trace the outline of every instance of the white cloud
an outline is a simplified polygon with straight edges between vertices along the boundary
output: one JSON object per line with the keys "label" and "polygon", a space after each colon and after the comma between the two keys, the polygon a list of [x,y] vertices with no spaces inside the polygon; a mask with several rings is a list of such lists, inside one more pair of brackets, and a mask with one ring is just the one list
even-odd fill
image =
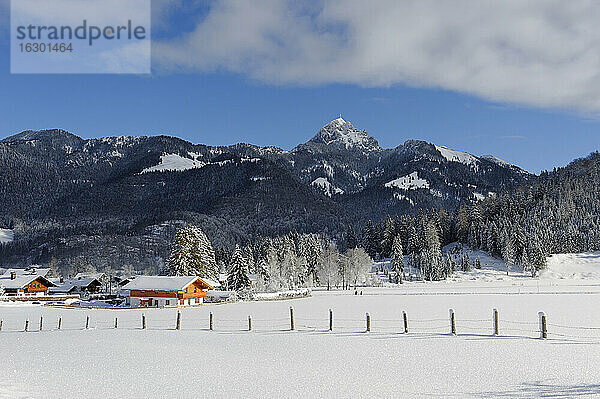
{"label": "white cloud", "polygon": [[151,50],[149,41],[140,41],[132,43],[125,43],[121,45],[91,56],[89,62],[93,64],[104,73],[125,73],[151,73],[150,62],[149,63]]}
{"label": "white cloud", "polygon": [[347,83],[373,87],[384,87],[396,84],[435,87],[476,95],[489,100],[545,107],[561,107],[595,112],[600,111],[600,3],[590,0],[504,0],[406,1],[322,0],[299,7],[298,2],[280,0],[256,0],[250,1],[218,0],[192,33],[154,44],[153,57],[159,70],[168,71],[178,70],[208,72],[224,69],[272,84],[317,85],[331,83]]}

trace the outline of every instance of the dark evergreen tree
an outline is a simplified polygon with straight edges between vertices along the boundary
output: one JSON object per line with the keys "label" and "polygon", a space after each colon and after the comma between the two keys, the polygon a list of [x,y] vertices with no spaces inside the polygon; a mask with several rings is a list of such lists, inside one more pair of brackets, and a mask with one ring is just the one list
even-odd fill
{"label": "dark evergreen tree", "polygon": [[227,279],[227,288],[239,292],[245,291],[249,289],[251,284],[250,280],[248,276],[247,261],[243,256],[243,252],[237,244],[236,246],[231,259],[230,268]]}
{"label": "dark evergreen tree", "polygon": [[393,241],[391,252],[391,256],[393,268],[395,275],[395,282],[401,284],[403,281],[404,263],[403,258],[402,239],[398,234]]}

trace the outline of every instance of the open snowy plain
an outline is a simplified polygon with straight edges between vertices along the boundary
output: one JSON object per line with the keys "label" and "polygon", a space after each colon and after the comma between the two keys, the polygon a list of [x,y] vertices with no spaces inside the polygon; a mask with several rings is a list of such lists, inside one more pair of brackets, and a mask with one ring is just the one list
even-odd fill
{"label": "open snowy plain", "polygon": [[[181,331],[175,330],[176,309],[145,309],[147,330],[141,330],[141,310],[79,310],[31,305],[0,305],[2,356],[0,363],[0,397],[21,398],[39,397],[158,398],[179,396],[264,398],[269,397],[399,397],[511,398],[516,397],[600,397],[600,286],[598,254],[562,256],[550,260],[549,269],[537,280],[515,274],[507,278],[483,269],[483,280],[471,273],[456,277],[456,281],[429,283],[407,283],[398,287],[362,288],[363,295],[354,295],[354,291],[315,291],[312,298],[266,302],[247,302],[182,309]],[[538,312],[545,311],[548,318],[548,339],[540,340]],[[492,336],[492,308],[498,309],[500,336]],[[457,336],[450,335],[448,308],[455,309]],[[289,306],[294,307],[296,331],[290,331]],[[402,310],[408,314],[409,334],[403,334]],[[333,332],[329,332],[329,308],[334,314]],[[366,312],[371,316],[371,332],[366,333]],[[209,331],[209,312],[214,314],[214,331]],[[30,320],[29,333],[22,332],[26,318]],[[43,331],[38,332],[40,316],[44,317]],[[248,332],[248,316],[252,316],[252,331]],[[577,263],[575,275],[567,264]],[[57,330],[58,318],[62,316],[62,330]],[[87,315],[90,319],[88,331],[84,329]],[[504,280],[489,281],[491,274]],[[114,328],[114,318],[118,318],[118,329]]]}

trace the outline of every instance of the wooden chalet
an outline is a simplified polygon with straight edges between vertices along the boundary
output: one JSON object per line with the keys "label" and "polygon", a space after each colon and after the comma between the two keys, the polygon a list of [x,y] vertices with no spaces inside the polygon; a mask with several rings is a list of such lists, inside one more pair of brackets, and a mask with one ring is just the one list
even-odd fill
{"label": "wooden chalet", "polygon": [[0,276],[0,285],[4,290],[4,294],[10,296],[46,296],[49,288],[55,285],[45,277],[34,272],[28,273],[19,273],[13,270],[9,270],[6,274]]}
{"label": "wooden chalet", "polygon": [[202,305],[204,296],[206,298],[206,291],[213,288],[214,284],[209,280],[194,276],[138,276],[123,287],[121,289],[128,292],[129,304],[133,307],[164,307],[191,306]]}

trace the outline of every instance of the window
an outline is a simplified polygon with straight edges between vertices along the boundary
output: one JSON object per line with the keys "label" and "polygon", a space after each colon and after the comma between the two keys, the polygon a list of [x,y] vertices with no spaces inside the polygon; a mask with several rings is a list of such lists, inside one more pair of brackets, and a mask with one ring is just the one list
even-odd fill
{"label": "window", "polygon": [[197,291],[197,289],[195,286],[194,288],[194,293],[198,292]]}
{"label": "window", "polygon": [[198,303],[196,304],[200,303],[200,299],[199,298],[195,298],[195,303]]}
{"label": "window", "polygon": [[165,306],[169,306],[170,304],[170,300],[166,300],[165,302]]}

